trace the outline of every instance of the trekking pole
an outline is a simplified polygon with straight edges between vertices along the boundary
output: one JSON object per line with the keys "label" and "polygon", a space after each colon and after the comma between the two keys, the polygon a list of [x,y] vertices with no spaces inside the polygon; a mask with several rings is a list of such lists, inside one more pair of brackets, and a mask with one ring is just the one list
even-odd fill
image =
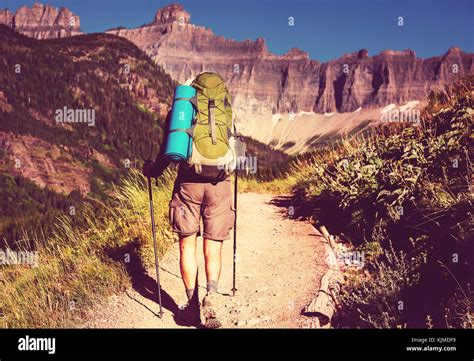
{"label": "trekking pole", "polygon": [[152,178],[148,177],[148,187],[149,195],[150,211],[152,231],[152,234],[154,246],[155,266],[156,270],[157,282],[158,294],[159,305],[160,307],[159,316],[161,319],[163,315],[162,306],[161,293],[161,289],[159,273],[159,263],[157,245],[156,238],[156,234],[154,214],[153,200],[152,189],[152,184],[151,179]]}
{"label": "trekking pole", "polygon": [[237,193],[238,189],[237,184],[237,175],[238,171],[236,166],[235,172],[234,185],[234,206],[235,212],[234,225],[233,234],[234,238],[233,249],[233,289],[232,287],[233,296],[235,296],[235,292],[237,291],[236,286],[236,261],[237,239]]}

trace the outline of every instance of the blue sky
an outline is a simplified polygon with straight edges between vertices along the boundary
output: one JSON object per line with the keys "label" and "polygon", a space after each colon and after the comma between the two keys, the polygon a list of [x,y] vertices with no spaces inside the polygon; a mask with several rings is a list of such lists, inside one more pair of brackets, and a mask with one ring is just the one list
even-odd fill
{"label": "blue sky", "polygon": [[[474,0],[258,0],[185,0],[180,2],[191,15],[191,22],[211,28],[215,34],[239,40],[264,37],[271,51],[278,54],[283,54],[293,47],[298,47],[309,53],[311,58],[321,61],[331,60],[344,54],[366,48],[372,56],[385,49],[403,50],[409,48],[414,50],[418,56],[424,58],[441,54],[454,45],[460,46],[464,51],[474,52]],[[98,32],[117,26],[135,27],[151,21],[156,11],[163,6],[176,1],[147,0],[51,0],[43,2],[58,6],[65,6],[80,16],[82,29],[87,32]],[[22,4],[32,5],[34,0],[0,0],[0,7],[15,10]],[[291,15],[296,21],[293,27],[288,26],[288,19]],[[401,15],[404,19],[404,26],[397,26],[397,19]]]}

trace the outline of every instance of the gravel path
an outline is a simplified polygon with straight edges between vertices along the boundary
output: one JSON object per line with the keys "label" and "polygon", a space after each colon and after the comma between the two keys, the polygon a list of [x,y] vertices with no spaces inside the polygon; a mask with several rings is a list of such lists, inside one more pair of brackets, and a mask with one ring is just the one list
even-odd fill
{"label": "gravel path", "polygon": [[[323,242],[309,223],[291,219],[287,215],[289,201],[287,197],[247,193],[239,194],[237,262],[237,292],[235,296],[231,296],[232,280],[232,240],[225,241],[223,267],[219,288],[219,306],[220,316],[225,328],[293,328],[312,327],[312,319],[301,315],[301,311],[312,298],[318,289],[320,279],[325,269],[325,251]],[[175,244],[160,262],[161,268],[160,272],[164,310],[163,320],[155,316],[158,311],[154,270],[136,275],[132,277],[133,287],[123,293],[112,296],[105,302],[92,310],[84,327],[117,328],[160,328],[195,327],[174,317],[178,306],[185,302],[184,288],[180,277],[178,257],[178,244]],[[200,298],[204,297],[206,284],[202,254],[199,255],[199,270]],[[202,239],[198,238],[199,246],[202,246]]]}

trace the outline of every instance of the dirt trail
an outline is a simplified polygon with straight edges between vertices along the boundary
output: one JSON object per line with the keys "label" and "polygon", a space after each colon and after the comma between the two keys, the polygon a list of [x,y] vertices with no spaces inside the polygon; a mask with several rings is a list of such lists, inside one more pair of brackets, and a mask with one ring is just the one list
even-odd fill
{"label": "dirt trail", "polygon": [[[287,217],[288,199],[284,197],[249,193],[239,194],[238,224],[237,291],[235,296],[231,297],[232,279],[232,239],[224,244],[224,255],[221,279],[219,283],[220,315],[225,328],[260,328],[311,327],[311,319],[301,315],[301,310],[312,298],[318,289],[320,279],[325,269],[325,251],[323,240],[308,223],[291,219]],[[164,310],[163,320],[155,316],[158,311],[154,270],[132,278],[133,287],[122,294],[111,296],[104,304],[97,307],[88,318],[85,327],[121,328],[161,328],[194,327],[174,317],[178,306],[185,302],[184,290],[180,276],[178,260],[178,244],[175,244],[160,262],[160,272]],[[199,293],[201,300],[205,293],[205,278],[202,251],[199,258]],[[198,249],[202,250],[202,238],[198,238]]]}

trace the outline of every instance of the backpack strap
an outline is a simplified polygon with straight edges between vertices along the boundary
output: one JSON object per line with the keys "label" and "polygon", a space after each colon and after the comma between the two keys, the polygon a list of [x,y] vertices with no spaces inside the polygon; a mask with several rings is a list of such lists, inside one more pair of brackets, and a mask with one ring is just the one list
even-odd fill
{"label": "backpack strap", "polygon": [[201,174],[202,172],[202,165],[199,163],[195,163],[194,166],[195,171],[197,174]]}
{"label": "backpack strap", "polygon": [[219,182],[224,181],[227,177],[229,175],[228,171],[224,170],[221,170],[216,178],[216,181]]}
{"label": "backpack strap", "polygon": [[187,128],[178,128],[170,130],[169,131],[168,133],[177,132],[183,132],[187,133],[190,137],[193,137],[193,133],[194,125],[193,127]]}
{"label": "backpack strap", "polygon": [[216,128],[215,117],[215,109],[216,107],[215,102],[213,99],[209,99],[208,102],[208,115],[209,133],[211,136],[213,145],[217,144]]}
{"label": "backpack strap", "polygon": [[185,97],[175,98],[174,101],[183,100],[189,101],[195,109],[197,113],[198,109],[197,102],[197,97],[196,95],[192,97]]}

